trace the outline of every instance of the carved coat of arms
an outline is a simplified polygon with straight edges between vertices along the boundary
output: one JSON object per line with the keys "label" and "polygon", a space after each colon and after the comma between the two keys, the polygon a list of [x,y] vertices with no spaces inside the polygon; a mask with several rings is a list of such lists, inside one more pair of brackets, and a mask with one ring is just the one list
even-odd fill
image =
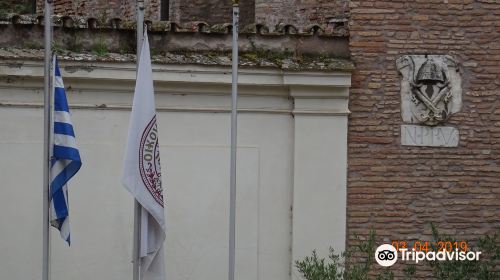
{"label": "carved coat of arms", "polygon": [[402,116],[404,122],[414,124],[421,124],[433,126],[443,123],[453,114],[460,110],[462,102],[462,97],[461,80],[457,63],[451,56],[445,55],[406,55],[398,59],[396,63],[398,69],[402,76],[401,86]]}

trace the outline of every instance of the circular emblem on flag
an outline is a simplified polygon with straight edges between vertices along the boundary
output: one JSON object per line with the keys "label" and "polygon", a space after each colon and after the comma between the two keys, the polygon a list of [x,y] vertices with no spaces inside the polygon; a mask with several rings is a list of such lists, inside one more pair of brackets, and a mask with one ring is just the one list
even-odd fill
{"label": "circular emblem on flag", "polygon": [[142,180],[145,186],[159,205],[164,206],[163,198],[163,190],[161,186],[160,154],[158,140],[158,134],[156,122],[156,116],[154,116],[145,129],[141,137],[139,155],[139,167]]}

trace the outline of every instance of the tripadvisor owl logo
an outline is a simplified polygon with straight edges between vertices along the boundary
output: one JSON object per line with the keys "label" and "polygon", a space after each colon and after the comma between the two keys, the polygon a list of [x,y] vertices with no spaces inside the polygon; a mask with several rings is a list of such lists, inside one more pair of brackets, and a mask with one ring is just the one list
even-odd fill
{"label": "tripadvisor owl logo", "polygon": [[[479,260],[481,253],[480,251],[460,250],[457,247],[453,252],[453,248],[443,248],[437,251],[429,251],[417,250],[413,247],[410,251],[408,248],[399,248],[401,256],[401,261],[412,261],[417,264],[421,261],[427,260],[428,261],[466,261],[464,260],[475,261]],[[378,264],[385,267],[393,266],[398,259],[398,250],[393,245],[387,244],[383,244],[378,247],[375,252],[375,259]]]}
{"label": "tripadvisor owl logo", "polygon": [[379,265],[386,267],[392,266],[397,261],[398,257],[397,251],[395,247],[389,244],[383,244],[378,247],[375,252],[375,259]]}

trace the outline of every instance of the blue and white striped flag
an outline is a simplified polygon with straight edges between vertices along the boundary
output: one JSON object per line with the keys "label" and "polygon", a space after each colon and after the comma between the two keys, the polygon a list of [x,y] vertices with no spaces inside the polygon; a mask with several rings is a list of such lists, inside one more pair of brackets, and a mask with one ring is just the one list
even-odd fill
{"label": "blue and white striped flag", "polygon": [[61,237],[70,244],[69,212],[67,182],[77,173],[80,168],[82,163],[80,157],[78,148],[76,144],[74,132],[63,82],[56,58],[54,57],[53,61],[54,69],[54,102],[53,125],[53,144],[51,158],[50,177],[51,181],[50,186],[50,216],[51,225],[59,229]]}

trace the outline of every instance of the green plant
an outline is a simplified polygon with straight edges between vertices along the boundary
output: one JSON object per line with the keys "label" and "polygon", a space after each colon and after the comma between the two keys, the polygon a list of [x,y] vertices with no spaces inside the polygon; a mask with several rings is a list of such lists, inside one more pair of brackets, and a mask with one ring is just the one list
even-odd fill
{"label": "green plant", "polygon": [[[474,248],[468,248],[472,251],[481,251],[481,259],[472,261],[468,260],[459,261],[457,260],[439,261],[429,261],[425,263],[432,269],[433,276],[435,279],[458,280],[466,279],[489,280],[496,280],[500,279],[500,272],[498,269],[500,258],[500,235],[498,232],[491,236],[487,235],[478,239],[477,246]],[[449,241],[452,243],[456,243],[456,238],[450,235],[440,234],[436,226],[431,223],[432,234],[434,242],[431,243],[431,247],[433,251],[437,251],[441,248],[437,248],[436,244],[440,241]]]}
{"label": "green plant", "polygon": [[500,279],[500,232],[496,232],[493,236],[486,235],[485,237],[479,239],[478,244],[478,248],[482,251],[484,255],[479,268],[478,275],[478,280],[495,279]]}
{"label": "green plant", "polygon": [[58,54],[62,54],[64,52],[64,48],[56,41],[52,41],[52,51]]}
{"label": "green plant", "polygon": [[[345,254],[348,268],[345,272],[345,279],[353,280],[357,280],[368,279],[368,274],[372,265],[374,261],[374,254],[376,249],[375,244],[375,231],[371,230],[369,233],[368,238],[364,241],[362,241],[359,235],[355,234],[354,235],[356,242]],[[363,260],[362,262],[354,262],[353,260],[356,255],[362,256]]]}
{"label": "green plant", "polygon": [[406,280],[408,280],[412,279],[416,272],[416,265],[412,264],[408,264],[410,265],[405,266],[403,270],[404,274],[406,278]]}
{"label": "green plant", "polygon": [[[362,240],[358,235],[354,235],[356,242],[351,248],[341,254],[336,254],[332,248],[330,248],[328,259],[318,257],[316,250],[313,250],[312,255],[296,261],[295,265],[304,279],[309,280],[366,280],[370,279],[370,272],[373,264],[376,247],[376,238],[375,231],[371,230],[366,240]],[[388,269],[385,269],[373,278],[379,280],[394,280],[394,273]],[[409,266],[405,270],[405,279],[411,279],[415,273],[415,266]],[[357,261],[357,258],[361,258],[361,261]]]}
{"label": "green plant", "polygon": [[100,42],[96,44],[91,48],[91,52],[96,55],[99,56],[104,56],[108,54],[109,52],[105,44],[104,44]]}
{"label": "green plant", "polygon": [[315,249],[313,251],[311,256],[307,256],[302,260],[296,261],[295,265],[304,278],[308,280],[334,280],[343,279],[343,264],[341,256],[335,254],[333,249],[330,247],[329,262],[325,262],[325,258],[319,258]]}
{"label": "green plant", "polygon": [[[371,230],[366,240],[362,240],[358,235],[354,235],[356,242],[347,251],[341,254],[336,254],[331,247],[327,260],[318,256],[316,250],[313,251],[311,256],[308,256],[301,260],[295,261],[295,265],[305,280],[366,280],[370,279],[381,280],[391,280],[395,279],[394,273],[386,268],[376,275],[372,270],[372,266],[374,262],[374,253],[376,249],[375,232]],[[450,261],[428,261],[424,263],[432,269],[432,279],[445,280],[462,280],[466,279],[481,280],[500,280],[500,232],[491,235],[487,235],[478,239],[476,244],[478,245],[468,250],[481,252],[481,258],[476,261],[465,260],[461,261],[456,260]],[[439,241],[456,242],[456,238],[450,235],[440,234],[436,226],[431,223],[433,242],[430,242],[430,250],[436,252],[441,249],[437,247]],[[403,268],[404,280],[413,280],[416,273],[416,265],[412,264],[408,264]]]}
{"label": "green plant", "polygon": [[103,34],[99,34],[97,43],[94,44],[91,48],[91,52],[95,55],[100,56],[104,56],[108,54],[109,52],[107,45],[105,43],[103,38]]}

